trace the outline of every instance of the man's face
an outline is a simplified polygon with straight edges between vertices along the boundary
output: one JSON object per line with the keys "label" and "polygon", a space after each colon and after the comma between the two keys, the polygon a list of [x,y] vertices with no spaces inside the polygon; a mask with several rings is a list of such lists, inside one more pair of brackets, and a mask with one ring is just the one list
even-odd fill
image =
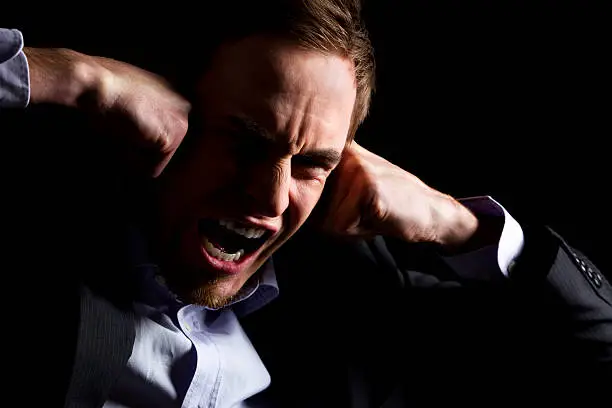
{"label": "man's face", "polygon": [[184,147],[159,180],[159,247],[162,257],[162,266],[171,287],[188,301],[219,307],[227,303],[275,250],[297,231],[310,214],[321,195],[327,178],[340,160],[346,141],[356,94],[353,66],[347,58],[305,50],[287,42],[267,37],[252,37],[222,46],[216,54],[208,71],[202,76],[197,89],[199,98],[192,113],[193,122]]}

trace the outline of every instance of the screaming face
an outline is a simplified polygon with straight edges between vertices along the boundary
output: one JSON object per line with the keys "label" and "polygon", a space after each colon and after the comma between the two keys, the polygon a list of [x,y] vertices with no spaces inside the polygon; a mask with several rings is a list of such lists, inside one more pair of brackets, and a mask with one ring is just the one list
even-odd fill
{"label": "screaming face", "polygon": [[350,60],[336,55],[307,50],[288,42],[268,37],[251,37],[221,47],[197,87],[199,99],[192,114],[195,120],[180,152],[158,181],[158,205],[156,243],[164,273],[171,288],[187,301],[217,308],[227,304],[273,252],[292,236],[305,221],[321,196],[327,177],[339,162],[346,142],[356,95],[354,70]]}

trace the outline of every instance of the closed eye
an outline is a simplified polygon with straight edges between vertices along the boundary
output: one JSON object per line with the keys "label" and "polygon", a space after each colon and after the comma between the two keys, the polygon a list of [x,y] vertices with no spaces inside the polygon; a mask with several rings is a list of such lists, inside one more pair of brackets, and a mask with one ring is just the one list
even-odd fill
{"label": "closed eye", "polygon": [[301,153],[293,157],[293,161],[299,165],[314,168],[320,168],[327,171],[333,170],[341,160],[341,153],[333,149],[320,149]]}
{"label": "closed eye", "polygon": [[334,168],[336,164],[332,161],[322,158],[310,155],[304,154],[300,154],[292,157],[292,164],[305,168],[316,169],[320,169],[326,171],[330,171]]}

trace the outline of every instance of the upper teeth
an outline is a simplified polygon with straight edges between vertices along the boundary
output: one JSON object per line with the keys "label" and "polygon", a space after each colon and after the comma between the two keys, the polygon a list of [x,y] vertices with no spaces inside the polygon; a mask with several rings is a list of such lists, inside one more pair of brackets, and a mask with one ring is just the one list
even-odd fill
{"label": "upper teeth", "polygon": [[237,227],[233,221],[225,220],[219,220],[219,224],[225,227],[225,228],[245,237],[254,239],[259,238],[264,235],[266,231],[265,229],[257,228],[243,228]]}

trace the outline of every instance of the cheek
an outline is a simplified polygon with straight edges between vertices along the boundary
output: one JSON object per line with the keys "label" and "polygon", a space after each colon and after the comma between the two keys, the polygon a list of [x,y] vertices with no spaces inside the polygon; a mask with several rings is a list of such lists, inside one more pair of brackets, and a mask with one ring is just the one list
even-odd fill
{"label": "cheek", "polygon": [[190,146],[191,148],[188,152],[178,157],[171,170],[164,180],[163,200],[166,208],[170,209],[175,212],[189,212],[191,207],[202,205],[207,197],[215,194],[233,184],[237,176],[237,169],[236,162],[224,146],[204,138],[199,144]]}
{"label": "cheek", "polygon": [[322,182],[309,180],[307,181],[294,181],[290,192],[291,214],[291,229],[297,229],[303,224],[311,213],[321,196],[323,191],[324,183]]}
{"label": "cheek", "polygon": [[236,177],[238,169],[234,155],[224,146],[211,142],[209,143],[203,143],[200,153],[192,162],[191,174],[196,175],[202,184],[201,188],[205,190],[215,190],[222,186],[226,185]]}

